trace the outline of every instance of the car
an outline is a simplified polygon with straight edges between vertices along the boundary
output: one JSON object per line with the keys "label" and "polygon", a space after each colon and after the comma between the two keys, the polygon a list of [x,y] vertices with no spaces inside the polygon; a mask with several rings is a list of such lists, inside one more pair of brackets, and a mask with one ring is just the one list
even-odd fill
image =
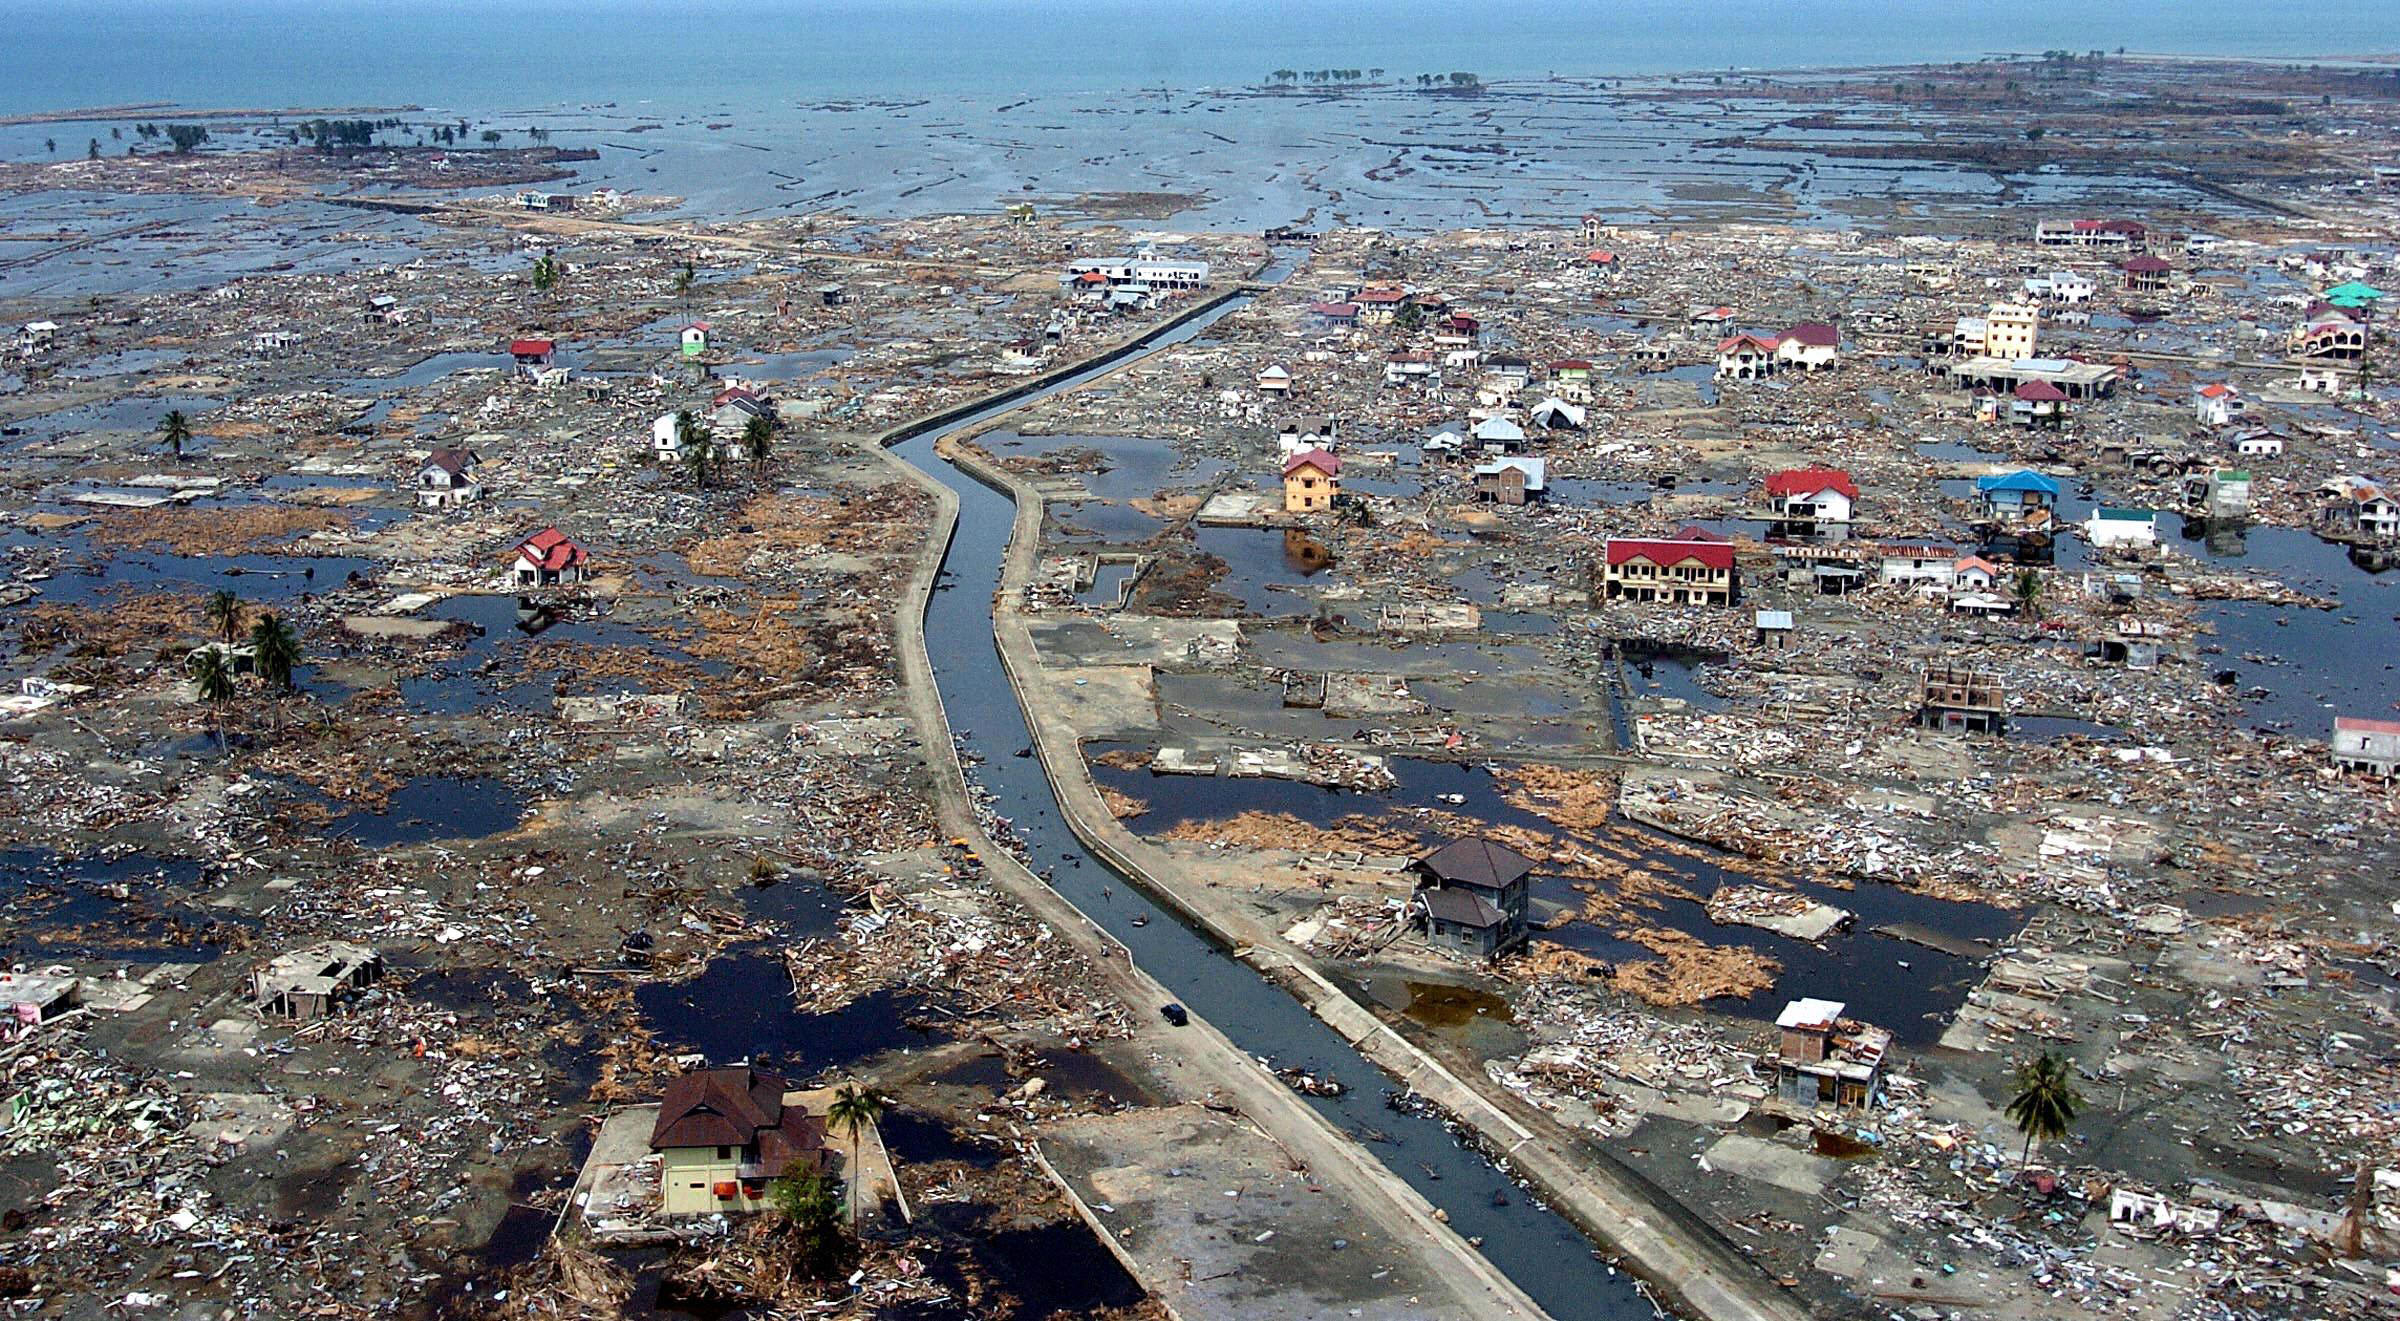
{"label": "car", "polygon": [[1180,1027],[1188,1024],[1189,1018],[1187,1010],[1179,1003],[1170,1002],[1161,1007],[1162,1017],[1172,1025]]}

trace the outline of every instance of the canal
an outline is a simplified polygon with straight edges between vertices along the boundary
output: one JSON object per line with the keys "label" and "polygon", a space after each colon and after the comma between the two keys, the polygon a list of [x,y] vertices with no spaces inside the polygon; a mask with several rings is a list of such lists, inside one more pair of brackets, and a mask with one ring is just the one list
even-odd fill
{"label": "canal", "polygon": [[[1248,1052],[1277,1066],[1296,1065],[1344,1084],[1342,1097],[1309,1099],[1331,1123],[1363,1140],[1366,1149],[1448,1215],[1451,1230],[1480,1243],[1482,1252],[1551,1315],[1562,1318],[1652,1318],[1656,1313],[1629,1278],[1594,1259],[1591,1242],[1558,1214],[1536,1204],[1488,1161],[1460,1145],[1440,1121],[1387,1107],[1388,1078],[1297,1001],[1147,897],[1085,849],[1063,820],[1040,760],[1014,755],[1032,742],[997,649],[992,607],[1015,515],[1013,502],[935,455],[935,441],[1111,370],[1113,363],[1076,374],[1034,393],[965,415],[899,442],[893,451],[957,493],[958,525],[926,613],[925,641],[953,730],[982,761],[968,777],[994,796],[993,810],[1013,823],[1035,872],[1047,872],[1055,889],[1126,945],[1142,968]],[[1144,344],[1137,357],[1189,339],[1247,300],[1235,299]]]}

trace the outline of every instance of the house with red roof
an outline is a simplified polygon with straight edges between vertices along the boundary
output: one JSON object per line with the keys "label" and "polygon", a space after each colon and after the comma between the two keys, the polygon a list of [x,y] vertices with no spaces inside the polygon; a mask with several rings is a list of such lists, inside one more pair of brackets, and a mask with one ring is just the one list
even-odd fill
{"label": "house with red roof", "polygon": [[1356,326],[1360,318],[1360,308],[1355,302],[1315,302],[1310,305],[1309,312],[1320,325],[1333,329],[1348,329]]}
{"label": "house with red roof", "polygon": [[1760,379],[1774,374],[1778,364],[1778,341],[1773,337],[1744,332],[1722,340],[1717,346],[1717,376],[1721,379]]}
{"label": "house with red roof", "polygon": [[513,576],[516,586],[525,588],[569,585],[584,582],[588,576],[588,552],[554,527],[546,527],[517,545]]}
{"label": "house with red roof", "polygon": [[2160,293],[2167,290],[2173,267],[2168,261],[2155,255],[2146,253],[2129,258],[2121,267],[2125,276],[2125,287],[2129,292]]}
{"label": "house with red roof", "polygon": [[1810,371],[1831,369],[1839,362],[1840,331],[1831,324],[1820,322],[1803,322],[1786,329],[1774,338],[1778,363]]}
{"label": "house with red roof", "polygon": [[1843,470],[1820,467],[1784,470],[1769,475],[1765,484],[1768,508],[1777,522],[1790,524],[1849,523],[1860,492],[1852,476]]}
{"label": "house with red roof", "polygon": [[2237,388],[2225,382],[2214,382],[2197,387],[2194,392],[2195,417],[2201,424],[2213,427],[2225,426],[2247,411],[2247,400]]}
{"label": "house with red roof", "polygon": [[1409,301],[1407,290],[1391,287],[1363,289],[1350,300],[1357,311],[1357,320],[1363,324],[1377,325],[1390,324],[1397,318],[1401,306]]}
{"label": "house with red roof", "polygon": [[2331,747],[2333,763],[2342,769],[2373,774],[2388,779],[2400,773],[2400,721],[2338,715],[2334,720]]}
{"label": "house with red roof", "polygon": [[1292,455],[1284,463],[1282,469],[1286,513],[1309,514],[1328,511],[1339,491],[1340,459],[1323,448],[1311,448]]}
{"label": "house with red roof", "polygon": [[2015,388],[2009,408],[2009,420],[2015,424],[2055,429],[2063,425],[2069,396],[2056,385],[2046,380],[2026,380]]}
{"label": "house with red roof", "polygon": [[1434,340],[1437,345],[1452,348],[1468,348],[1476,345],[1480,337],[1480,323],[1476,318],[1462,314],[1453,314],[1435,323]]}
{"label": "house with red roof", "polygon": [[552,339],[526,337],[513,339],[508,350],[516,366],[529,372],[548,367],[552,364],[555,354],[555,343]]}
{"label": "house with red roof", "polygon": [[1726,537],[1689,525],[1666,538],[1609,538],[1604,545],[1604,594],[1607,599],[1690,605],[1732,605],[1739,597],[1739,580],[1734,547]]}

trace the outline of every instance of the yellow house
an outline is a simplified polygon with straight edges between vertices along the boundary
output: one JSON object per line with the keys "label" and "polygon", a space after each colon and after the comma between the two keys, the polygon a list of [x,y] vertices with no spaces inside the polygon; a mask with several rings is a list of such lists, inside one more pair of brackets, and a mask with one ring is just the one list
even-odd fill
{"label": "yellow house", "polygon": [[1339,490],[1340,459],[1322,448],[1313,448],[1293,455],[1283,464],[1284,502],[1285,512],[1304,514],[1329,511]]}
{"label": "yellow house", "polygon": [[743,1066],[697,1071],[673,1080],[663,1096],[649,1146],[661,1159],[661,1212],[670,1215],[757,1211],[764,1207],[768,1183],[792,1169],[822,1168],[826,1161],[824,1122],[798,1105],[786,1104],[787,1083],[781,1077]]}
{"label": "yellow house", "polygon": [[2000,303],[1991,305],[1987,313],[1984,355],[1994,358],[2013,360],[2035,357],[2039,312],[2035,307],[2019,304]]}

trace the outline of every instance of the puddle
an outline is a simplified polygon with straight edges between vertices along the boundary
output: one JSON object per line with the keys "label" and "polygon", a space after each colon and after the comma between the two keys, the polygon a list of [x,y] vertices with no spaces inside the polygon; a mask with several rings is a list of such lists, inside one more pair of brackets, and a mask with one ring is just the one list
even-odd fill
{"label": "puddle", "polygon": [[383,811],[352,810],[338,814],[322,830],[327,838],[343,838],[368,849],[381,849],[436,840],[467,840],[484,838],[515,828],[526,809],[523,794],[494,777],[420,776],[412,778],[392,792]]}
{"label": "puddle", "polygon": [[645,1023],[665,1046],[702,1053],[713,1066],[746,1059],[800,1080],[893,1050],[929,1046],[947,1038],[937,1032],[916,1030],[906,1024],[924,1006],[922,998],[895,990],[875,991],[827,1014],[803,1015],[791,1009],[791,980],[783,962],[753,945],[715,958],[696,979],[680,983],[649,982],[636,987],[635,997]]}
{"label": "puddle", "polygon": [[1404,984],[1410,999],[1402,1012],[1411,1020],[1432,1028],[1450,1028],[1465,1025],[1482,1016],[1506,1025],[1510,1020],[1510,1011],[1505,999],[1495,993],[1471,987],[1410,981]]}
{"label": "puddle", "polygon": [[[979,1169],[991,1169],[1014,1157],[1006,1144],[960,1131],[927,1114],[899,1107],[888,1107],[877,1123],[878,1132],[888,1150],[903,1166],[937,1162],[960,1162]],[[939,1080],[950,1081],[946,1075]]]}
{"label": "puddle", "polygon": [[1727,699],[1701,686],[1697,672],[1704,666],[1726,660],[1725,654],[1684,648],[1658,646],[1638,639],[1618,641],[1625,658],[1625,674],[1634,698],[1676,698],[1699,710],[1717,711],[1727,706]]}
{"label": "puddle", "polygon": [[210,865],[193,859],[165,858],[137,853],[113,857],[64,858],[49,849],[20,847],[0,849],[0,889],[9,899],[7,935],[0,947],[36,963],[83,956],[134,962],[213,962],[239,928],[255,927],[255,922],[180,902],[209,882]]}
{"label": "puddle", "polygon": [[1119,436],[1071,435],[1025,436],[1012,431],[995,431],[978,439],[984,448],[998,458],[1047,455],[1069,449],[1093,449],[1106,456],[1100,470],[1076,473],[1092,496],[1109,501],[1148,498],[1163,489],[1198,489],[1210,483],[1230,466],[1220,459],[1184,456],[1170,440]]}
{"label": "puddle", "polygon": [[1228,572],[1214,584],[1215,590],[1239,600],[1247,611],[1263,616],[1310,614],[1315,608],[1310,594],[1287,589],[1302,586],[1335,567],[1332,550],[1302,529],[1208,528],[1196,529],[1195,540],[1201,552],[1225,561]]}

